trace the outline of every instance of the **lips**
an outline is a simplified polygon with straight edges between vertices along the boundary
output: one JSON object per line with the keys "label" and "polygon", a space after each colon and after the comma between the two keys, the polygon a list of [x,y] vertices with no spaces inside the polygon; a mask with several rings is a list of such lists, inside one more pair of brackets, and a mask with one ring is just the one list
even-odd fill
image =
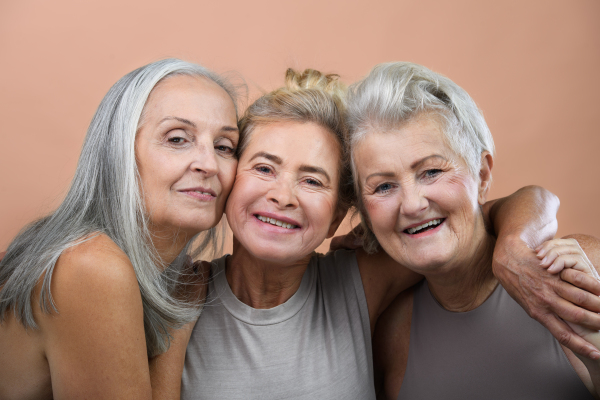
{"label": "lips", "polygon": [[212,189],[208,188],[198,187],[193,188],[178,190],[182,193],[198,199],[208,201],[206,200],[211,200],[216,199],[217,195]]}

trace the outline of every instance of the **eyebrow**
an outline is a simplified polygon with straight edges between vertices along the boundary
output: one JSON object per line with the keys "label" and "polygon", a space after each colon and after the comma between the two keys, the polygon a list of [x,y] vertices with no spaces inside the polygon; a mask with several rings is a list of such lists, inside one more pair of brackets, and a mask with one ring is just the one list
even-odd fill
{"label": "eyebrow", "polygon": [[[412,163],[410,166],[411,169],[414,169],[426,162],[428,160],[432,158],[438,158],[446,161],[448,160],[444,157],[440,155],[435,154],[423,158]],[[365,181],[369,180],[370,178],[375,177],[393,178],[396,174],[393,172],[378,172],[368,175],[365,179]]]}
{"label": "eyebrow", "polygon": [[[329,182],[331,179],[327,172],[323,168],[304,164],[302,164],[299,169],[300,171],[304,172],[315,173],[323,175]],[[257,158],[262,157],[267,159],[277,164],[277,165],[281,165],[283,162],[282,158],[273,154],[262,151],[254,154],[249,161],[251,161]]]}
{"label": "eyebrow", "polygon": [[413,169],[419,166],[424,163],[428,160],[432,158],[437,158],[447,161],[447,159],[446,158],[442,156],[437,154],[433,154],[433,155],[428,156],[414,162],[410,167]]}
{"label": "eyebrow", "polygon": [[281,165],[284,161],[279,157],[275,155],[262,151],[260,152],[255,153],[249,161],[251,161],[257,158],[262,157],[267,159],[277,164],[277,165]]}
{"label": "eyebrow", "polygon": [[159,124],[161,124],[166,121],[172,120],[176,120],[187,125],[191,126],[195,128],[197,127],[196,124],[191,121],[187,119],[182,118],[173,116],[167,116],[160,121]]}
{"label": "eyebrow", "polygon": [[[179,117],[173,116],[167,116],[160,121],[159,124],[161,124],[166,121],[173,120],[175,120],[190,126],[197,129],[197,125],[193,122],[187,119]],[[222,127],[221,128],[222,131],[234,132],[238,132],[239,130],[237,126],[228,126],[226,125]]]}
{"label": "eyebrow", "polygon": [[324,176],[330,183],[331,179],[327,173],[323,168],[314,166],[306,165],[304,164],[300,166],[300,171],[305,172],[320,174]]}

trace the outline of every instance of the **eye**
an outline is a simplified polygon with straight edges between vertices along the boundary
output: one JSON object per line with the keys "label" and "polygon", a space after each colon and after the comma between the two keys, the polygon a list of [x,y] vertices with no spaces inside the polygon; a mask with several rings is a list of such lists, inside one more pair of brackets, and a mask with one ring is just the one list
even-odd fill
{"label": "eye", "polygon": [[234,154],[235,150],[233,147],[222,145],[218,145],[214,148],[218,151],[230,155]]}
{"label": "eye", "polygon": [[170,143],[177,144],[183,143],[185,140],[184,138],[176,136],[174,136],[169,138],[166,140]]}
{"label": "eye", "polygon": [[318,187],[322,187],[323,185],[319,180],[312,178],[306,178],[304,182],[311,186]]}
{"label": "eye", "polygon": [[374,192],[377,193],[386,193],[390,191],[393,187],[390,183],[384,183],[382,184],[381,184],[376,187]]}
{"label": "eye", "polygon": [[273,172],[272,168],[266,165],[259,165],[254,168],[257,172],[258,172],[265,175],[271,174]]}
{"label": "eye", "polygon": [[443,172],[441,169],[429,169],[424,172],[424,177],[430,179],[437,177],[437,176]]}
{"label": "eye", "polygon": [[236,149],[234,144],[228,139],[223,139],[216,141],[214,147],[216,151],[227,156],[231,156],[235,154]]}

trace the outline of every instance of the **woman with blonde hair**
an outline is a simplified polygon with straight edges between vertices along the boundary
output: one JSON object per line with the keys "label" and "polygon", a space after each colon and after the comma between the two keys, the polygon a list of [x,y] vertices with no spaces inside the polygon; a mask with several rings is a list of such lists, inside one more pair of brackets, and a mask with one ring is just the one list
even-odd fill
{"label": "woman with blonde hair", "polygon": [[167,59],[141,67],[121,78],[104,97],[90,125],[71,187],[64,200],[54,213],[29,225],[14,239],[0,263],[0,399],[47,398],[152,398],[149,361],[168,350],[171,331],[194,321],[200,313],[198,285],[186,286],[190,266],[183,252],[200,231],[206,234],[198,249],[188,248],[190,255],[206,248],[215,237],[214,227],[221,219],[226,198],[233,183],[237,163],[235,151],[239,139],[234,89],[219,76],[201,66],[174,59]]}

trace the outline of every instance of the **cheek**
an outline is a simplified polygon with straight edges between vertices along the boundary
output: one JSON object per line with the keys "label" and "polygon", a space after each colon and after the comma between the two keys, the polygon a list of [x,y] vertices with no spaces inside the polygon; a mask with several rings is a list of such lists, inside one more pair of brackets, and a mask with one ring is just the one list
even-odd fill
{"label": "cheek", "polygon": [[452,205],[452,208],[459,209],[470,210],[466,213],[470,214],[479,208],[477,184],[471,176],[457,175],[448,178],[444,186],[446,187],[445,200],[446,203]]}
{"label": "cheek", "polygon": [[219,176],[219,180],[221,184],[222,188],[222,193],[225,198],[229,195],[233,187],[235,179],[237,168],[237,161],[231,160],[226,160],[220,168]]}
{"label": "cheek", "polygon": [[[239,213],[243,212],[249,204],[251,198],[255,198],[254,189],[261,187],[256,184],[252,185],[252,179],[243,175],[238,175],[235,179],[232,189],[226,204],[225,211],[229,219],[233,219]],[[234,179],[232,179],[232,184]]]}
{"label": "cheek", "polygon": [[363,198],[364,206],[371,225],[371,229],[375,232],[384,232],[393,230],[396,224],[399,205],[397,199],[391,198]]}

